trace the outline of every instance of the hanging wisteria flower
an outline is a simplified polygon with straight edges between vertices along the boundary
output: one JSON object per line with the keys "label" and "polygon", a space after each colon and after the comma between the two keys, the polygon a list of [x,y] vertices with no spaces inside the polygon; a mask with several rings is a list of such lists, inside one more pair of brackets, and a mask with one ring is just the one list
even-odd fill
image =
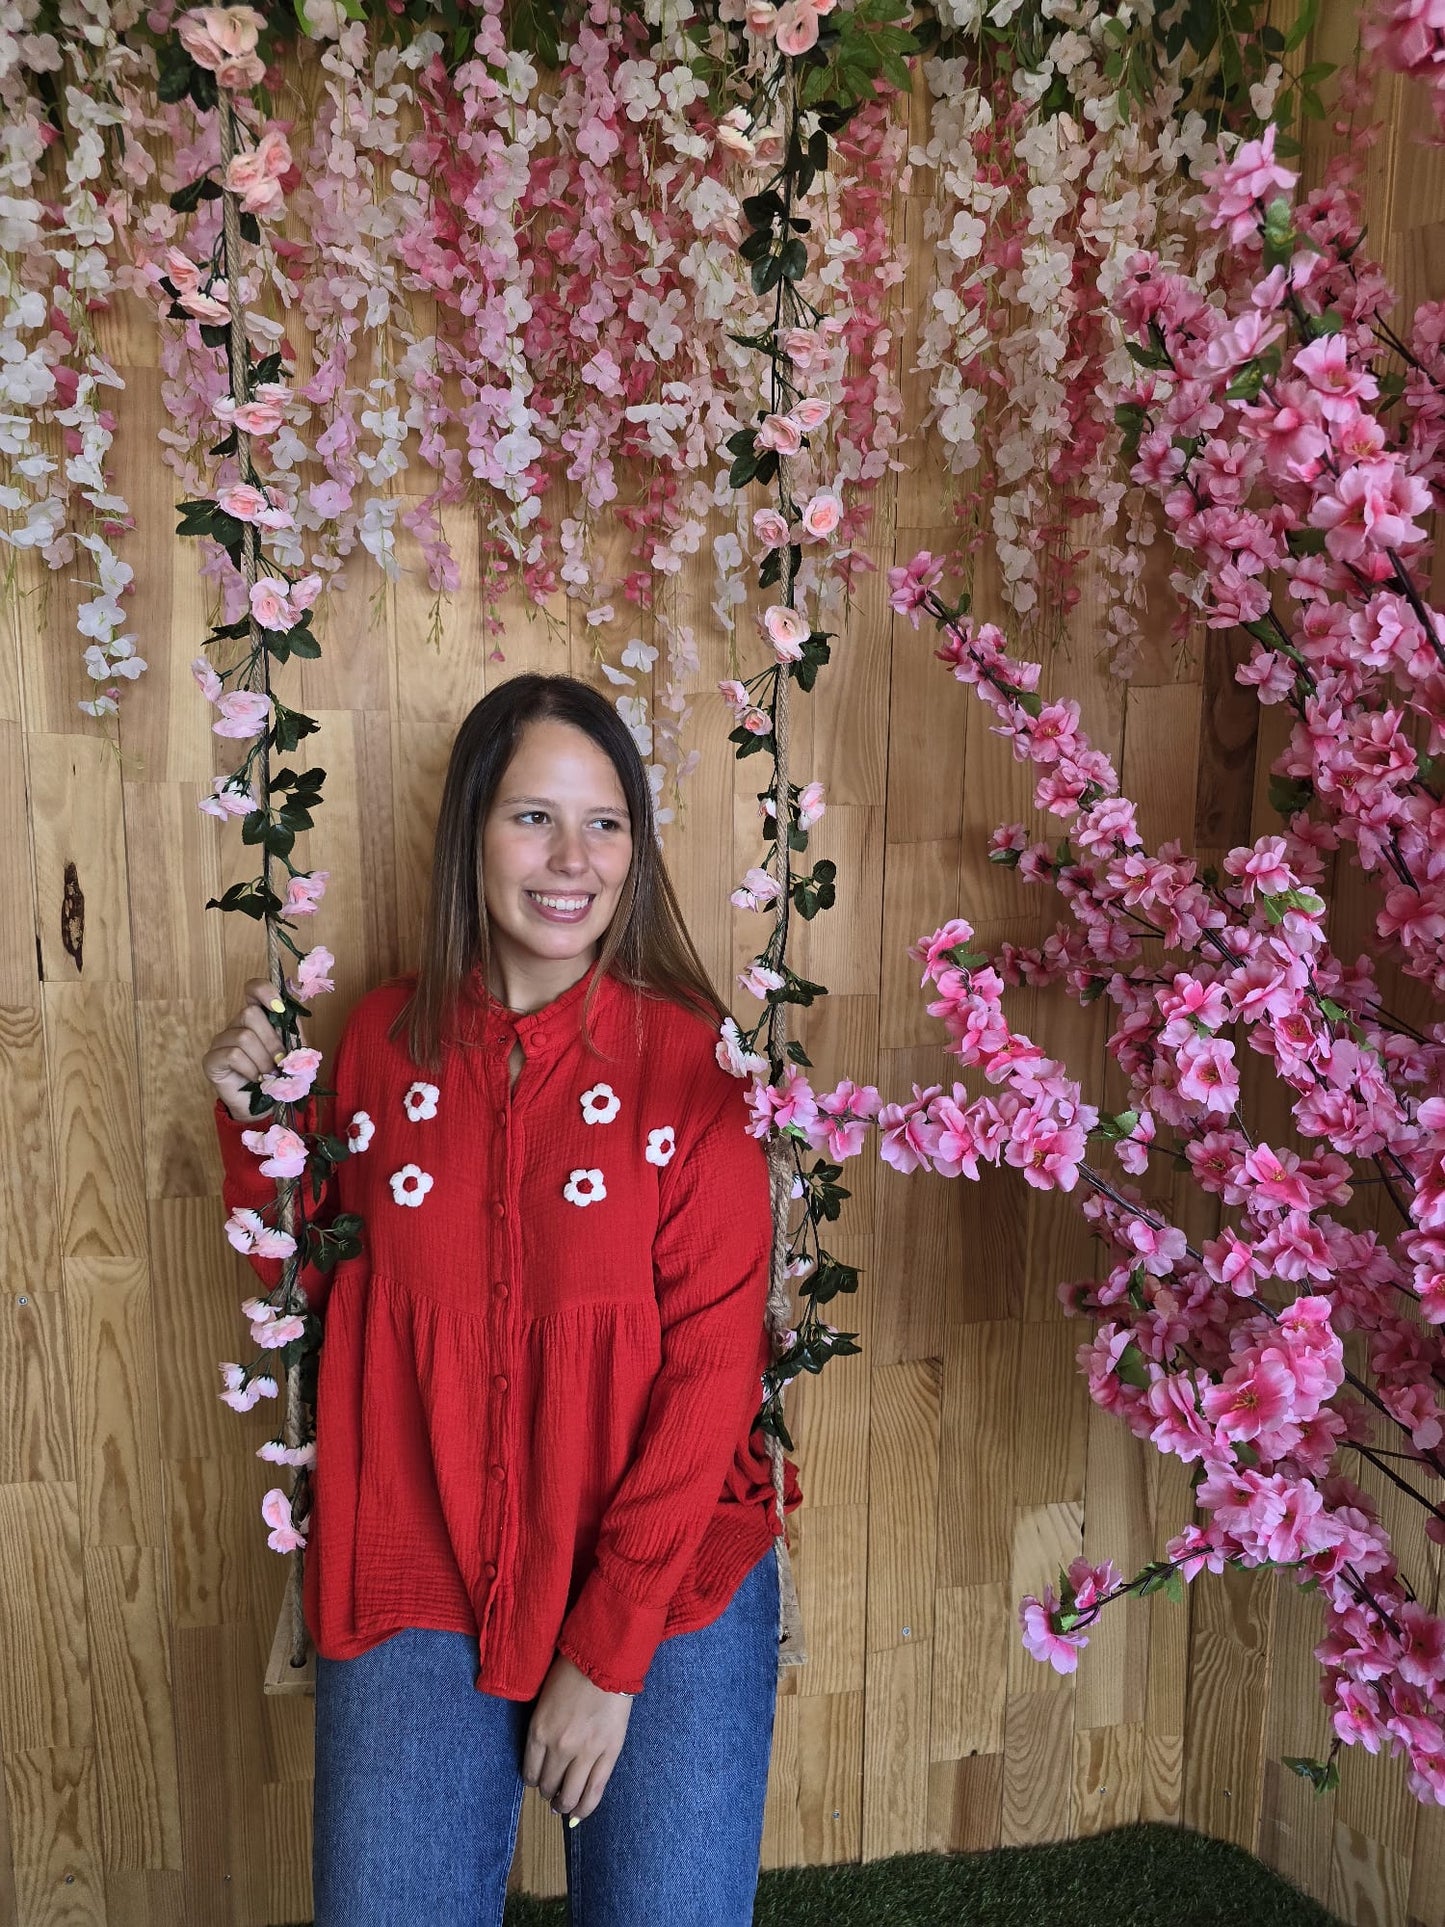
{"label": "hanging wisteria flower", "polygon": [[418,1207],[433,1186],[434,1181],[432,1176],[413,1163],[409,1163],[390,1176],[389,1180],[394,1200],[397,1204],[412,1207]]}
{"label": "hanging wisteria flower", "polygon": [[403,1095],[403,1104],[408,1117],[412,1122],[435,1118],[438,1108],[439,1088],[433,1084],[419,1080],[413,1082]]}
{"label": "hanging wisteria flower", "polygon": [[605,1124],[615,1119],[621,1108],[621,1099],[607,1083],[598,1083],[581,1095],[580,1102],[584,1121],[589,1124]]}
{"label": "hanging wisteria flower", "polygon": [[585,1207],[592,1202],[604,1199],[607,1195],[602,1170],[594,1168],[573,1170],[564,1186],[563,1194],[566,1200],[576,1205]]}

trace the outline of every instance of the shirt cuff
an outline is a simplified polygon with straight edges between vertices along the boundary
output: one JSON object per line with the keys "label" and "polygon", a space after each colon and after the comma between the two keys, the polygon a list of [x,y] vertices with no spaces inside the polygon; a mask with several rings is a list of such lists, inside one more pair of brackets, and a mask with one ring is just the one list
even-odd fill
{"label": "shirt cuff", "polygon": [[594,1565],[576,1601],[564,1620],[556,1648],[603,1691],[636,1694],[642,1690],[649,1663],[664,1633],[668,1608],[642,1606],[623,1594]]}

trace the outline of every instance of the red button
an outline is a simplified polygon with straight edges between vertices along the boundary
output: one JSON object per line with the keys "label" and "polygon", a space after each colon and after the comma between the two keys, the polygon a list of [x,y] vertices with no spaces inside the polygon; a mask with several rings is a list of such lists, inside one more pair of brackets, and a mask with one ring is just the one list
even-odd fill
{"label": "red button", "polygon": [[504,1110],[501,1114],[501,1123],[504,1129],[510,1125],[510,1113]]}
{"label": "red button", "polygon": [[499,1373],[494,1375],[493,1382],[494,1388],[500,1392],[504,1392],[508,1387],[509,1382],[506,1375]]}
{"label": "red button", "polygon": [[484,1565],[484,1574],[489,1578],[495,1577],[497,1570],[496,1562],[488,1561]]}
{"label": "red button", "polygon": [[493,1463],[490,1468],[490,1472],[493,1479],[499,1482],[505,1480],[506,1474],[506,1469],[501,1463]]}
{"label": "red button", "polygon": [[493,1206],[494,1213],[499,1219],[506,1217],[506,1206],[505,1202],[501,1200],[497,1200]]}
{"label": "red button", "polygon": [[494,1282],[494,1290],[496,1295],[501,1299],[506,1299],[509,1295],[509,1286],[503,1281],[499,1280]]}

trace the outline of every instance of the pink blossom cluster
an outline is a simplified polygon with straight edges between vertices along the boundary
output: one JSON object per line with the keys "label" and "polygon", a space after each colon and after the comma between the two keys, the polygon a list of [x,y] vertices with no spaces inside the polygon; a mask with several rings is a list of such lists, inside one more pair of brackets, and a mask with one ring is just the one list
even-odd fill
{"label": "pink blossom cluster", "polygon": [[[1201,1468],[1196,1500],[1209,1523],[1188,1528],[1168,1548],[1168,1569],[1188,1580],[1205,1566],[1281,1564],[1318,1586],[1324,1603],[1323,1688],[1337,1740],[1403,1753],[1414,1793],[1445,1805],[1445,1623],[1418,1607],[1370,1498],[1339,1467],[1349,1451],[1422,1502],[1428,1535],[1445,1544],[1445,1509],[1429,1489],[1445,1472],[1445,1279],[1445,1024],[1422,1036],[1388,1016],[1369,959],[1345,968],[1326,944],[1319,849],[1298,824],[1227,853],[1219,876],[1206,878],[1176,844],[1150,854],[1109,759],[1088,743],[1076,704],[1039,698],[1039,665],[1010,658],[997,628],[953,618],[937,597],[938,563],[926,554],[889,575],[894,606],[915,621],[924,610],[946,622],[939,656],[991,711],[994,728],[1035,771],[1035,805],[1069,825],[1058,848],[1007,825],[992,840],[993,859],[1059,891],[1072,919],[1037,949],[1005,944],[993,961],[973,949],[970,924],[955,918],[913,946],[953,1053],[985,1088],[931,1086],[879,1111],[880,1153],[896,1167],[975,1177],[982,1162],[1014,1164],[1036,1186],[1073,1190],[1113,1261],[1102,1276],[1062,1287],[1065,1304],[1099,1321],[1080,1358],[1093,1399],[1159,1448]],[[1062,1064],[1009,1024],[1003,1005],[1008,987],[1061,982],[1086,1003],[1102,993],[1119,1012],[1106,1046],[1128,1082],[1127,1108],[1109,1116],[1088,1103]],[[1158,1575],[1094,1582],[1082,1568],[1022,1611],[1029,1649],[1067,1671],[1102,1605]],[[1158,1154],[1183,1159],[1220,1214],[1217,1232],[1196,1246],[1142,1187]],[[1244,1118],[1238,1052],[1245,1046],[1269,1061],[1290,1099],[1295,1143],[1266,1141]],[[1402,1219],[1393,1238],[1342,1221],[1363,1165],[1388,1188]],[[1358,1332],[1371,1379],[1347,1371],[1341,1339]],[[1380,1423],[1396,1434],[1397,1472],[1374,1436]],[[1092,1146],[1111,1147],[1122,1176],[1089,1159]]]}
{"label": "pink blossom cluster", "polygon": [[1445,809],[1426,762],[1445,745],[1445,617],[1429,603],[1429,511],[1445,470],[1445,387],[1441,384],[1445,304],[1425,303],[1415,317],[1399,416],[1388,415],[1377,351],[1396,340],[1386,320],[1391,294],[1378,269],[1362,254],[1359,204],[1339,182],[1308,195],[1288,223],[1295,176],[1273,157],[1273,128],[1206,175],[1208,220],[1228,235],[1240,273],[1222,306],[1150,254],[1137,254],[1116,301],[1147,362],[1128,398],[1140,431],[1133,477],[1153,493],[1193,571],[1176,579],[1210,628],[1244,627],[1255,644],[1237,679],[1294,714],[1289,742],[1273,766],[1321,816],[1293,818],[1292,831],[1320,857],[1345,841],[1381,887],[1375,930],[1412,975],[1445,989]]}

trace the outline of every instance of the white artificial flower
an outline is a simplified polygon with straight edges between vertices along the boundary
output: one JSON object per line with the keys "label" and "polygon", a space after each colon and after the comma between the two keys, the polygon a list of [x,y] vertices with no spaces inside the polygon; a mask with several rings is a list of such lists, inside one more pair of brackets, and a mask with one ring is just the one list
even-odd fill
{"label": "white artificial flower", "polygon": [[564,1196],[568,1201],[583,1207],[607,1196],[602,1172],[599,1168],[573,1170],[564,1189]]}
{"label": "white artificial flower", "polygon": [[419,1080],[413,1082],[404,1094],[403,1103],[409,1118],[412,1122],[430,1119],[436,1115],[439,1093],[438,1086]]}
{"label": "white artificial flower", "polygon": [[350,1148],[353,1153],[364,1151],[369,1145],[374,1134],[375,1126],[374,1121],[366,1111],[358,1110],[352,1117],[347,1127],[347,1137]]}
{"label": "white artificial flower", "polygon": [[675,1126],[667,1125],[649,1132],[645,1154],[647,1162],[660,1167],[670,1163],[675,1151]]}
{"label": "white artificial flower", "polygon": [[433,1177],[410,1162],[389,1178],[394,1199],[399,1205],[418,1207],[433,1185]]}
{"label": "white artificial flower", "polygon": [[584,1121],[590,1124],[601,1124],[611,1122],[617,1115],[621,1107],[620,1099],[608,1084],[602,1081],[583,1093],[580,1100]]}

